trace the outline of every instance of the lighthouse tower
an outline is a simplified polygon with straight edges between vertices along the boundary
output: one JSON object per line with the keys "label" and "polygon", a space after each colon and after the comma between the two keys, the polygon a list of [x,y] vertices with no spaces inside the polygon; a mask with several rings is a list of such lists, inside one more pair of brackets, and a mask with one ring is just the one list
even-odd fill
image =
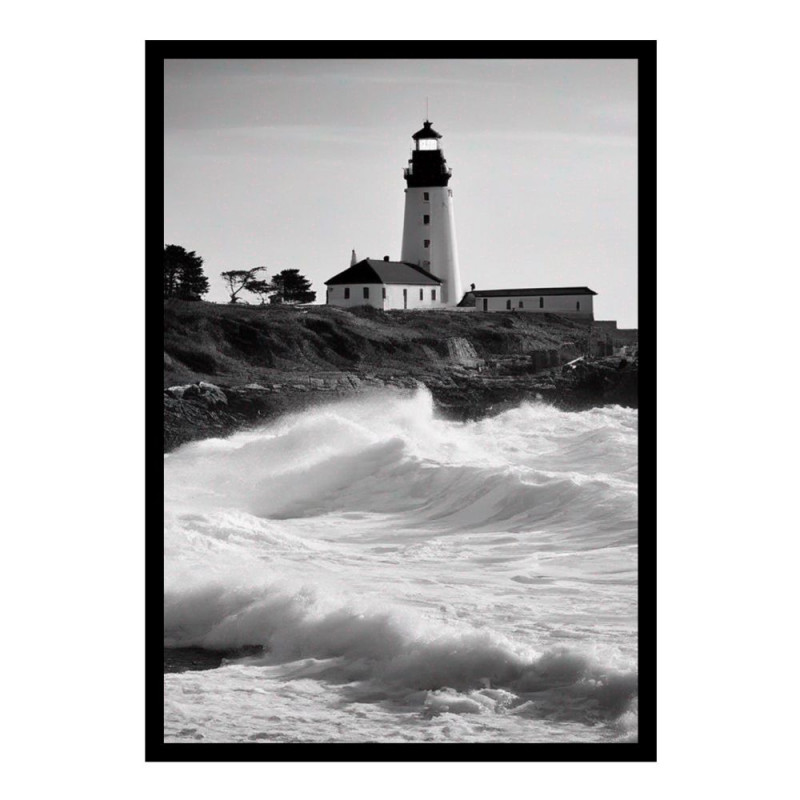
{"label": "lighthouse tower", "polygon": [[414,146],[409,165],[404,171],[406,183],[405,213],[401,257],[401,261],[418,265],[442,280],[442,304],[455,305],[461,300],[462,292],[455,232],[452,191],[448,186],[451,174],[439,144],[441,135],[432,128],[430,121],[425,121],[422,129],[413,134]]}

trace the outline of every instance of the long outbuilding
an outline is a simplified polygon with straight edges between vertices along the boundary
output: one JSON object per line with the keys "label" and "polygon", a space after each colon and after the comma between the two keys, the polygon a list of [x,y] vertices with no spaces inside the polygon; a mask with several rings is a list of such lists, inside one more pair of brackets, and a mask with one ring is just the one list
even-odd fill
{"label": "long outbuilding", "polygon": [[464,308],[474,307],[477,311],[512,311],[542,313],[553,313],[576,318],[593,320],[593,298],[597,293],[585,287],[559,287],[481,290],[474,289],[465,293],[458,306]]}

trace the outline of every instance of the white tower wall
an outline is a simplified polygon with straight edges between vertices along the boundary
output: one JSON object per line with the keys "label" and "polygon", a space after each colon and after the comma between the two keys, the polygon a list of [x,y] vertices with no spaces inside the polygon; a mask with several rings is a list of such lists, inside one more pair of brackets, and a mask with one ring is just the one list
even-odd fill
{"label": "white tower wall", "polygon": [[[462,293],[454,219],[452,190],[445,186],[407,187],[406,194],[401,260],[418,265],[442,280],[442,304],[455,306],[461,299]],[[424,222],[427,214],[429,222]],[[425,247],[426,240],[431,243]]]}

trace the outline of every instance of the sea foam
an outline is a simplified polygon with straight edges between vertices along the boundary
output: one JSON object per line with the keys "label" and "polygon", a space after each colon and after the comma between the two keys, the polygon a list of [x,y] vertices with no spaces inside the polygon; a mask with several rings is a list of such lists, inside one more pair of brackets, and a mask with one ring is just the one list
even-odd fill
{"label": "sea foam", "polygon": [[[407,728],[416,713],[431,720],[445,714],[503,717],[519,738],[527,729],[533,740],[543,740],[542,722],[549,720],[555,741],[569,724],[619,726],[627,737],[635,736],[637,678],[635,621],[636,547],[636,412],[615,407],[571,413],[532,403],[477,422],[457,423],[437,418],[429,392],[421,390],[410,396],[390,393],[295,414],[264,428],[185,446],[165,458],[165,646],[224,650],[261,644],[264,654],[237,662],[237,671],[204,679],[217,692],[225,674],[271,695],[298,690],[307,699],[309,681],[334,693],[343,703],[379,704],[388,739]],[[200,678],[169,675],[168,687]]]}

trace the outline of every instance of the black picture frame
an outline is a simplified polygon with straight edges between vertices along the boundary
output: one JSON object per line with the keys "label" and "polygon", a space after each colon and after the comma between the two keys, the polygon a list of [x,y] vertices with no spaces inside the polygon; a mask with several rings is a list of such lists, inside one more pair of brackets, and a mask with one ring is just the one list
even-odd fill
{"label": "black picture frame", "polygon": [[[148,41],[144,43],[146,96],[146,262],[145,266],[146,354],[145,382],[146,434],[146,548],[145,755],[146,761],[273,761],[354,762],[501,761],[635,762],[656,760],[656,442],[655,340],[656,200],[656,41],[411,41]],[[640,374],[639,398],[639,578],[638,582],[639,692],[639,741],[613,746],[583,743],[504,744],[488,743],[439,744],[351,743],[324,744],[306,743],[267,744],[165,743],[163,739],[163,588],[164,559],[163,536],[163,378],[157,373],[163,342],[158,320],[162,306],[156,281],[155,263],[164,246],[164,60],[185,58],[230,59],[263,58],[305,58],[416,59],[437,58],[634,59],[638,65],[638,271]]]}

